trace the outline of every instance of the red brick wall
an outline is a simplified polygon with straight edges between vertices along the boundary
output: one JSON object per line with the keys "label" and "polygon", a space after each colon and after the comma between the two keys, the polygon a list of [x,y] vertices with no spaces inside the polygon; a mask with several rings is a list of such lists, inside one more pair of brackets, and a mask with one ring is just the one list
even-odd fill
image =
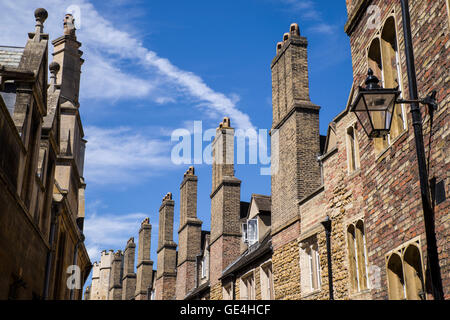
{"label": "red brick wall", "polygon": [[[426,264],[426,243],[420,194],[415,146],[410,107],[406,105],[408,128],[406,133],[398,138],[381,156],[375,154],[373,144],[364,133],[358,136],[360,147],[365,222],[369,263],[381,267],[381,288],[372,290],[373,298],[384,299],[388,297],[385,264],[385,253],[420,235],[422,253]],[[450,53],[449,38],[449,24],[445,0],[410,1],[411,23],[419,96],[424,98],[432,89],[437,90],[437,97],[440,108],[435,114],[431,147],[429,179],[436,177],[439,181],[444,179],[448,196],[450,164],[448,146],[448,113],[447,109],[450,93],[448,71],[450,67],[449,57]],[[365,49],[370,43],[378,30],[368,28],[366,23],[369,16],[365,13],[350,35],[355,85],[361,85],[367,74],[367,61]],[[445,296],[450,298],[450,276],[448,260],[449,199],[435,208],[436,232]],[[408,81],[405,62],[403,34],[400,1],[388,0],[375,0],[371,3],[381,8],[381,22],[390,15],[393,9],[396,23],[404,97],[408,98]],[[423,115],[425,149],[427,156],[430,150],[429,139],[429,117],[425,112],[426,108],[422,106]]]}

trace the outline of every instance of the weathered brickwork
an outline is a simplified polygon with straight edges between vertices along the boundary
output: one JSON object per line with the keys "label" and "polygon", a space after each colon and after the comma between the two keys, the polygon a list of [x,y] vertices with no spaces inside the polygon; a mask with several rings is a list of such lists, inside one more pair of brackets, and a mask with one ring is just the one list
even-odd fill
{"label": "weathered brickwork", "polygon": [[180,188],[180,229],[178,230],[179,238],[179,246],[177,262],[176,295],[176,299],[180,300],[185,298],[186,294],[195,287],[196,258],[201,249],[201,229],[202,221],[197,218],[197,183],[198,179],[195,173],[194,167],[190,167],[184,175]]}
{"label": "weathered brickwork", "polygon": [[209,272],[211,291],[211,299],[222,299],[222,289],[220,279],[223,270],[239,256],[241,232],[240,227],[240,185],[241,181],[234,176],[234,146],[233,139],[229,138],[234,136],[234,129],[230,127],[230,118],[224,118],[224,121],[219,125],[213,145],[213,164],[212,175],[213,191],[211,195],[211,229],[210,252],[210,267]]}
{"label": "weathered brickwork", "polygon": [[[420,235],[423,266],[426,262],[426,243],[419,187],[415,143],[409,106],[406,106],[407,130],[394,141],[381,155],[375,153],[373,144],[362,132],[358,136],[360,148],[362,178],[364,182],[362,191],[363,195],[367,246],[369,262],[381,269],[381,287],[370,290],[374,299],[388,299],[385,259],[385,253]],[[419,96],[424,97],[432,90],[437,90],[437,98],[440,109],[434,114],[433,135],[430,149],[429,140],[430,127],[429,118],[422,105],[424,131],[425,149],[430,155],[430,179],[435,178],[439,181],[443,180],[448,195],[449,178],[448,174],[450,167],[448,147],[448,113],[447,106],[450,96],[448,71],[450,67],[449,56],[449,25],[445,0],[436,1],[410,1],[411,26]],[[359,21],[355,21],[352,28],[347,28],[350,37],[355,85],[362,84],[367,72],[367,58],[365,48],[367,48],[379,29],[370,29],[367,24],[368,14],[364,13]],[[448,243],[449,222],[448,224],[449,198],[435,208],[435,219],[437,243],[445,296],[448,298],[450,293],[448,254],[445,250]],[[401,10],[399,1],[372,1],[373,5],[378,5],[381,10],[381,27],[389,16],[393,16],[396,24],[400,63],[401,91],[408,98],[408,82],[405,60]]]}

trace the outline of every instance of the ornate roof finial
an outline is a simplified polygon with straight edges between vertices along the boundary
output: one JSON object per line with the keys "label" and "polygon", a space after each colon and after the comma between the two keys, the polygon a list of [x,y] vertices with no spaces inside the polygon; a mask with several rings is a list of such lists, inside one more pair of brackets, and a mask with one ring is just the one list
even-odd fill
{"label": "ornate roof finial", "polygon": [[35,35],[34,39],[36,39],[36,41],[40,41],[41,39],[41,34],[43,34],[44,27],[44,23],[47,18],[48,18],[48,12],[43,8],[39,8],[35,10],[34,15],[36,20],[36,24]]}
{"label": "ornate roof finial", "polygon": [[50,62],[49,69],[51,74],[50,79],[50,84],[53,89],[56,84],[57,76],[57,74],[60,69],[60,64],[54,61],[51,64]]}

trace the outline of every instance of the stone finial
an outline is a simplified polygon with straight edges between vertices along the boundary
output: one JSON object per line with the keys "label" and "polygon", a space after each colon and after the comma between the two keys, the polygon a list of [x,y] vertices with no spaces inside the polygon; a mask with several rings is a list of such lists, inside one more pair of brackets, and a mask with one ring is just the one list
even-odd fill
{"label": "stone finial", "polygon": [[133,243],[134,243],[134,237],[132,237],[127,241],[127,245]]}
{"label": "stone finial", "polygon": [[75,23],[75,19],[72,14],[69,14],[69,13],[65,15],[64,20],[64,35],[68,35],[74,37],[76,37],[75,30],[76,32]]}
{"label": "stone finial", "polygon": [[57,73],[58,73],[60,69],[60,64],[54,61],[49,65],[49,70],[51,74],[50,79],[51,77],[51,83],[50,81],[51,86],[54,86],[56,83],[57,77]]}
{"label": "stone finial", "polygon": [[56,76],[56,73],[58,73],[60,69],[60,66],[58,62],[52,61],[54,62],[51,62],[49,66],[49,71],[50,69],[51,74]]}
{"label": "stone finial", "polygon": [[188,175],[195,175],[195,168],[192,166],[190,166],[187,172]]}
{"label": "stone finial", "polygon": [[150,224],[149,217],[147,217],[141,222],[141,226]]}
{"label": "stone finial", "polygon": [[36,21],[36,26],[35,37],[40,40],[40,36],[43,32],[45,19],[46,20],[48,17],[48,12],[43,8],[39,8],[35,10],[34,14]]}
{"label": "stone finial", "polygon": [[36,22],[40,22],[38,23],[43,24],[48,17],[48,12],[43,8],[37,8],[34,13],[36,20]]}
{"label": "stone finial", "polygon": [[290,31],[291,35],[300,36],[300,32],[299,27],[297,23],[292,23],[290,27]]}
{"label": "stone finial", "polygon": [[283,36],[283,42],[287,41],[287,39],[288,41],[290,37],[290,33],[285,33]]}

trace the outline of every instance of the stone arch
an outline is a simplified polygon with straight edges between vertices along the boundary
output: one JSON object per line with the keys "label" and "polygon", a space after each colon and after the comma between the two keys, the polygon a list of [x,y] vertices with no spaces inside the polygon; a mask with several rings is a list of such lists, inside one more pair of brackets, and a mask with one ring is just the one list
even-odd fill
{"label": "stone arch", "polygon": [[355,233],[356,249],[356,254],[358,266],[358,275],[359,291],[364,290],[368,288],[367,281],[366,247],[364,227],[364,224],[362,220],[358,220],[355,225]]}
{"label": "stone arch", "polygon": [[[396,25],[394,16],[389,16],[385,22],[382,29],[380,38],[382,62],[383,82],[385,88],[392,88],[401,87],[401,80],[397,40]],[[397,137],[400,133],[404,131],[404,126],[403,105],[398,105],[395,109],[392,121],[390,136],[392,138]]]}
{"label": "stone arch", "polygon": [[[383,67],[381,46],[380,39],[377,37],[372,40],[372,41],[368,49],[368,67],[373,70],[375,76],[380,80],[380,84],[384,85],[384,78]],[[376,152],[378,153],[382,151],[387,148],[388,144],[388,139],[385,137],[378,138],[374,138],[374,144]],[[379,114],[373,116],[373,121],[380,122],[378,121],[383,121]]]}
{"label": "stone arch", "polygon": [[406,296],[408,300],[421,300],[424,296],[423,274],[422,269],[421,260],[421,256],[419,248],[415,245],[411,244],[405,249],[403,256],[403,262],[404,272],[406,284]]}
{"label": "stone arch", "polygon": [[388,258],[387,265],[387,273],[388,281],[389,299],[394,300],[401,300],[405,299],[405,284],[403,272],[402,261],[401,257],[398,254],[394,253]]}
{"label": "stone arch", "polygon": [[355,226],[352,224],[350,224],[347,229],[348,256],[349,260],[349,270],[350,282],[352,291],[358,291],[358,279],[357,260],[355,246],[356,246],[355,235]]}

